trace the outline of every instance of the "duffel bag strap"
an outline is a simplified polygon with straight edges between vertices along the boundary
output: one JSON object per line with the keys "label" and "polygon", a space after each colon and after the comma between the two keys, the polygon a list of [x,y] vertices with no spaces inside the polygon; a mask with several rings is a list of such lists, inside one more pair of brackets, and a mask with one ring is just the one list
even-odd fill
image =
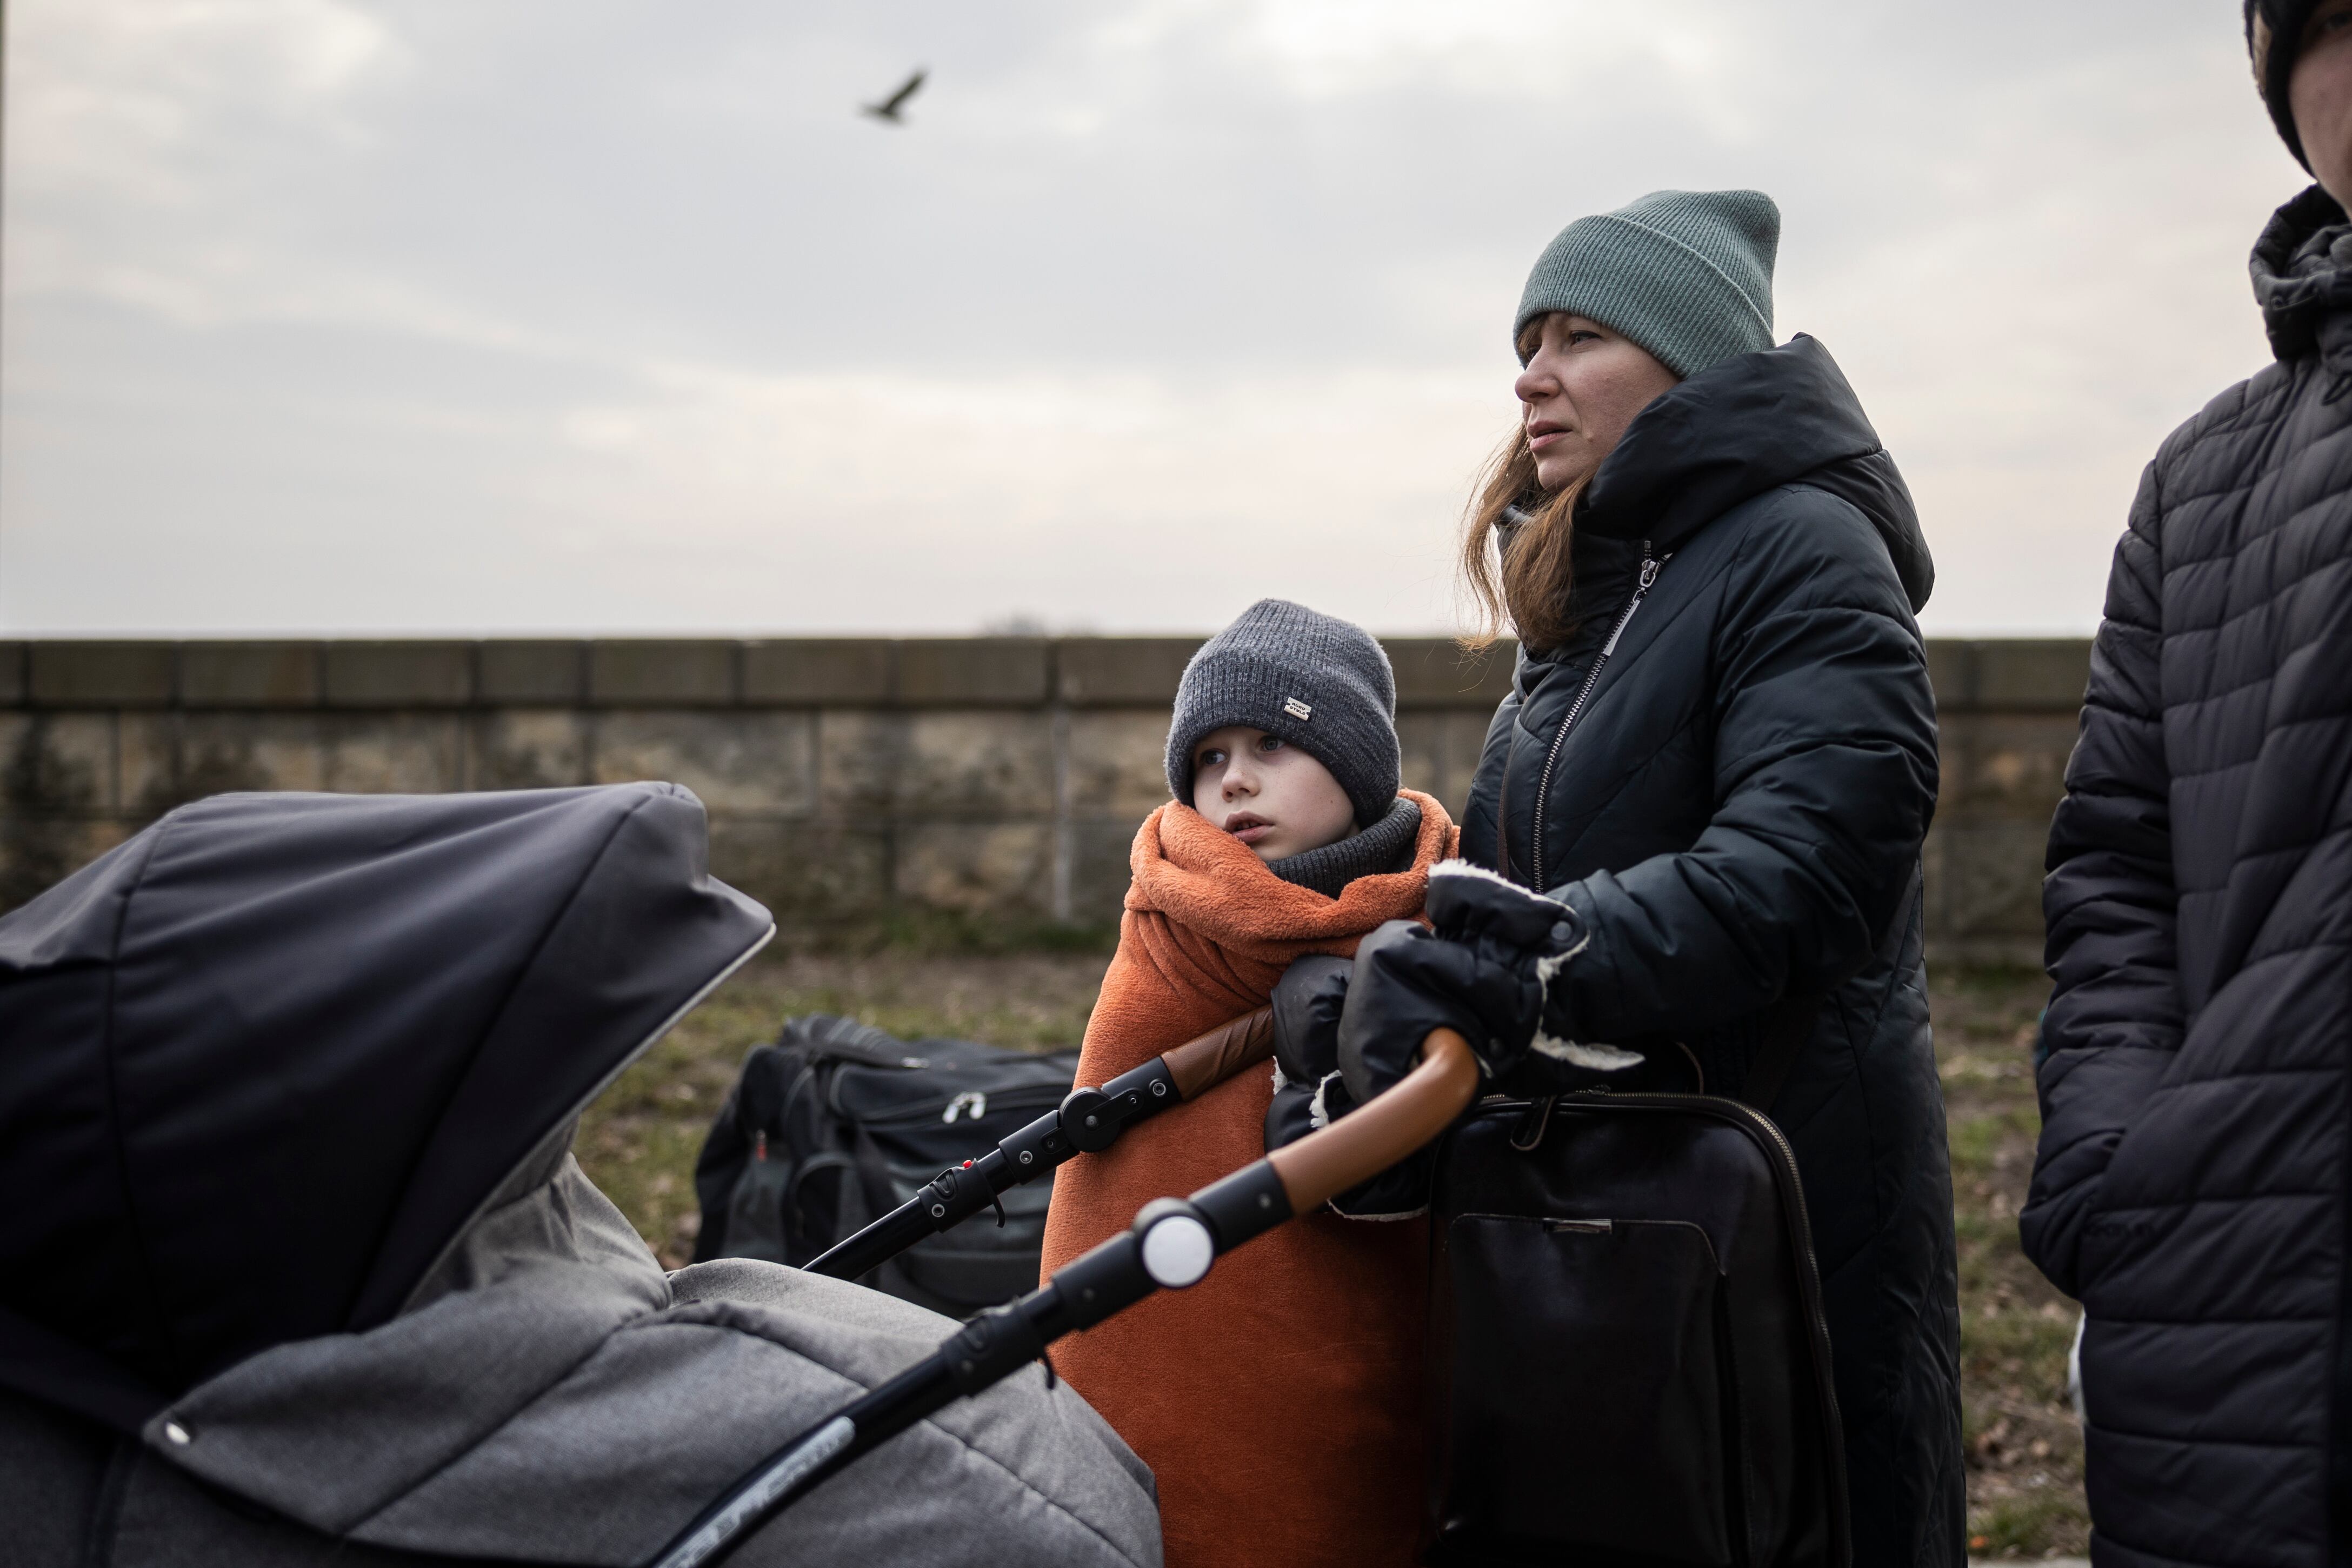
{"label": "duffel bag strap", "polygon": [[778,1045],[801,1047],[814,1060],[835,1060],[879,1068],[919,1070],[929,1065],[929,1059],[908,1054],[906,1042],[877,1028],[845,1018],[820,1014],[788,1019]]}

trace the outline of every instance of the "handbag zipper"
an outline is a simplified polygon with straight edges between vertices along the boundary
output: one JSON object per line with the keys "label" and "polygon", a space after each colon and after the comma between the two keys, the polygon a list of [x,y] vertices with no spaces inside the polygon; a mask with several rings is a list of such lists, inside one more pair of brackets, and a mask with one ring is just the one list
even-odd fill
{"label": "handbag zipper", "polygon": [[1644,540],[1637,587],[1619,614],[1612,628],[1559,727],[1548,751],[1538,781],[1538,792],[1534,807],[1530,841],[1529,870],[1535,880],[1530,885],[1540,891],[1543,880],[1541,852],[1543,821],[1550,779],[1566,737],[1589,701],[1600,677],[1632,618],[1644,601],[1667,557],[1654,557],[1650,541]]}

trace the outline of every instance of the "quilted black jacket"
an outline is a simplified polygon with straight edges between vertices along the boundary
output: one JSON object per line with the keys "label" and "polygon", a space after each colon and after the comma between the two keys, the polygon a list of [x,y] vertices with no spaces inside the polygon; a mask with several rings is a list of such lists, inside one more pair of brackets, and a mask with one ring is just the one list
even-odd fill
{"label": "quilted black jacket", "polygon": [[2045,1126],[2022,1229],[2027,1250],[2054,1282],[2084,1301],[2088,1485],[2102,1564],[2326,1564],[2352,1551],[2352,1340],[2345,1335],[2352,978],[2352,236],[2342,209],[2315,188],[2279,211],[2254,250],[2253,273],[2277,362],[2224,393],[2168,439],[2145,474],[2112,570],[2078,742],[2052,835],[2044,898],[2053,996],[2043,1027],[2040,1087]]}
{"label": "quilted black jacket", "polygon": [[1567,900],[1586,916],[1593,942],[1552,988],[1553,1029],[1573,1039],[1688,1044],[1712,1092],[1737,1093],[1771,1005],[1789,993],[1824,995],[1814,1033],[1773,1108],[1799,1155],[1825,1291],[1861,1565],[1959,1563],[1964,1532],[1954,1236],[1942,1102],[1927,1025],[1916,869],[1938,782],[1935,709],[1914,614],[1933,571],[1907,491],[1835,363],[1816,340],[1802,337],[1688,378],[1638,416],[1589,486],[1572,555],[1580,631],[1559,650],[1525,658],[1490,730],[1464,824],[1465,856]]}

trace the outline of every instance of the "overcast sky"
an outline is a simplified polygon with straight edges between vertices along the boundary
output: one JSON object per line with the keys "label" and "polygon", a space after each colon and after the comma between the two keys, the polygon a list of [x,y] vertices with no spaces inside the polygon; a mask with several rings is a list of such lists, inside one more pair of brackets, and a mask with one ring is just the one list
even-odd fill
{"label": "overcast sky", "polygon": [[[1473,475],[1516,416],[1507,327],[1528,264],[1566,221],[1660,187],[1761,187],[1783,208],[1777,329],[1818,336],[1843,363],[1918,497],[1941,576],[1925,623],[1938,633],[2087,632],[2138,472],[2164,433],[2267,359],[2243,258],[2266,214],[2305,183],[2269,131],[2225,0],[1990,0],[1941,6],[1862,0],[696,0],[690,5],[572,0],[11,0],[0,287],[0,627],[40,633],[1206,630],[1269,592],[1398,632],[1454,625],[1451,542]],[[919,65],[932,73],[896,129],[855,113]]]}

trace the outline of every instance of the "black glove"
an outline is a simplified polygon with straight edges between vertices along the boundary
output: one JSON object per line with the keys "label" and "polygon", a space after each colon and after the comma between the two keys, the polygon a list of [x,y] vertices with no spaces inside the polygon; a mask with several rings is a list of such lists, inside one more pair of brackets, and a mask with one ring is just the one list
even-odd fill
{"label": "black glove", "polygon": [[[1338,1032],[1353,967],[1349,959],[1312,955],[1296,960],[1274,990],[1276,1088],[1265,1120],[1265,1147],[1271,1153],[1352,1112],[1358,1103],[1348,1092],[1338,1071]],[[1430,1148],[1330,1200],[1332,1208],[1347,1218],[1403,1218],[1426,1207],[1434,1154]]]}
{"label": "black glove", "polygon": [[1328,1118],[1316,1119],[1315,1094],[1325,1078],[1337,1071],[1337,1028],[1352,966],[1349,959],[1312,954],[1295,960],[1273,991],[1276,1091],[1265,1119],[1265,1147],[1270,1152],[1301,1139]]}
{"label": "black glove", "polygon": [[1455,861],[1432,870],[1426,907],[1434,930],[1400,920],[1382,925],[1360,945],[1339,1032],[1339,1066],[1344,1082],[1360,1103],[1402,1079],[1411,1069],[1427,1035],[1439,1026],[1454,1029],[1466,1037],[1487,1075],[1505,1090],[1551,1092],[1642,1063],[1641,1054],[1567,1039],[1563,1030],[1546,1031],[1548,990],[1553,977],[1583,948],[1588,936],[1570,907]]}
{"label": "black glove", "polygon": [[1309,955],[1295,960],[1272,992],[1276,1062],[1289,1082],[1311,1086],[1337,1068],[1337,1034],[1353,966],[1350,959],[1325,955]]}

